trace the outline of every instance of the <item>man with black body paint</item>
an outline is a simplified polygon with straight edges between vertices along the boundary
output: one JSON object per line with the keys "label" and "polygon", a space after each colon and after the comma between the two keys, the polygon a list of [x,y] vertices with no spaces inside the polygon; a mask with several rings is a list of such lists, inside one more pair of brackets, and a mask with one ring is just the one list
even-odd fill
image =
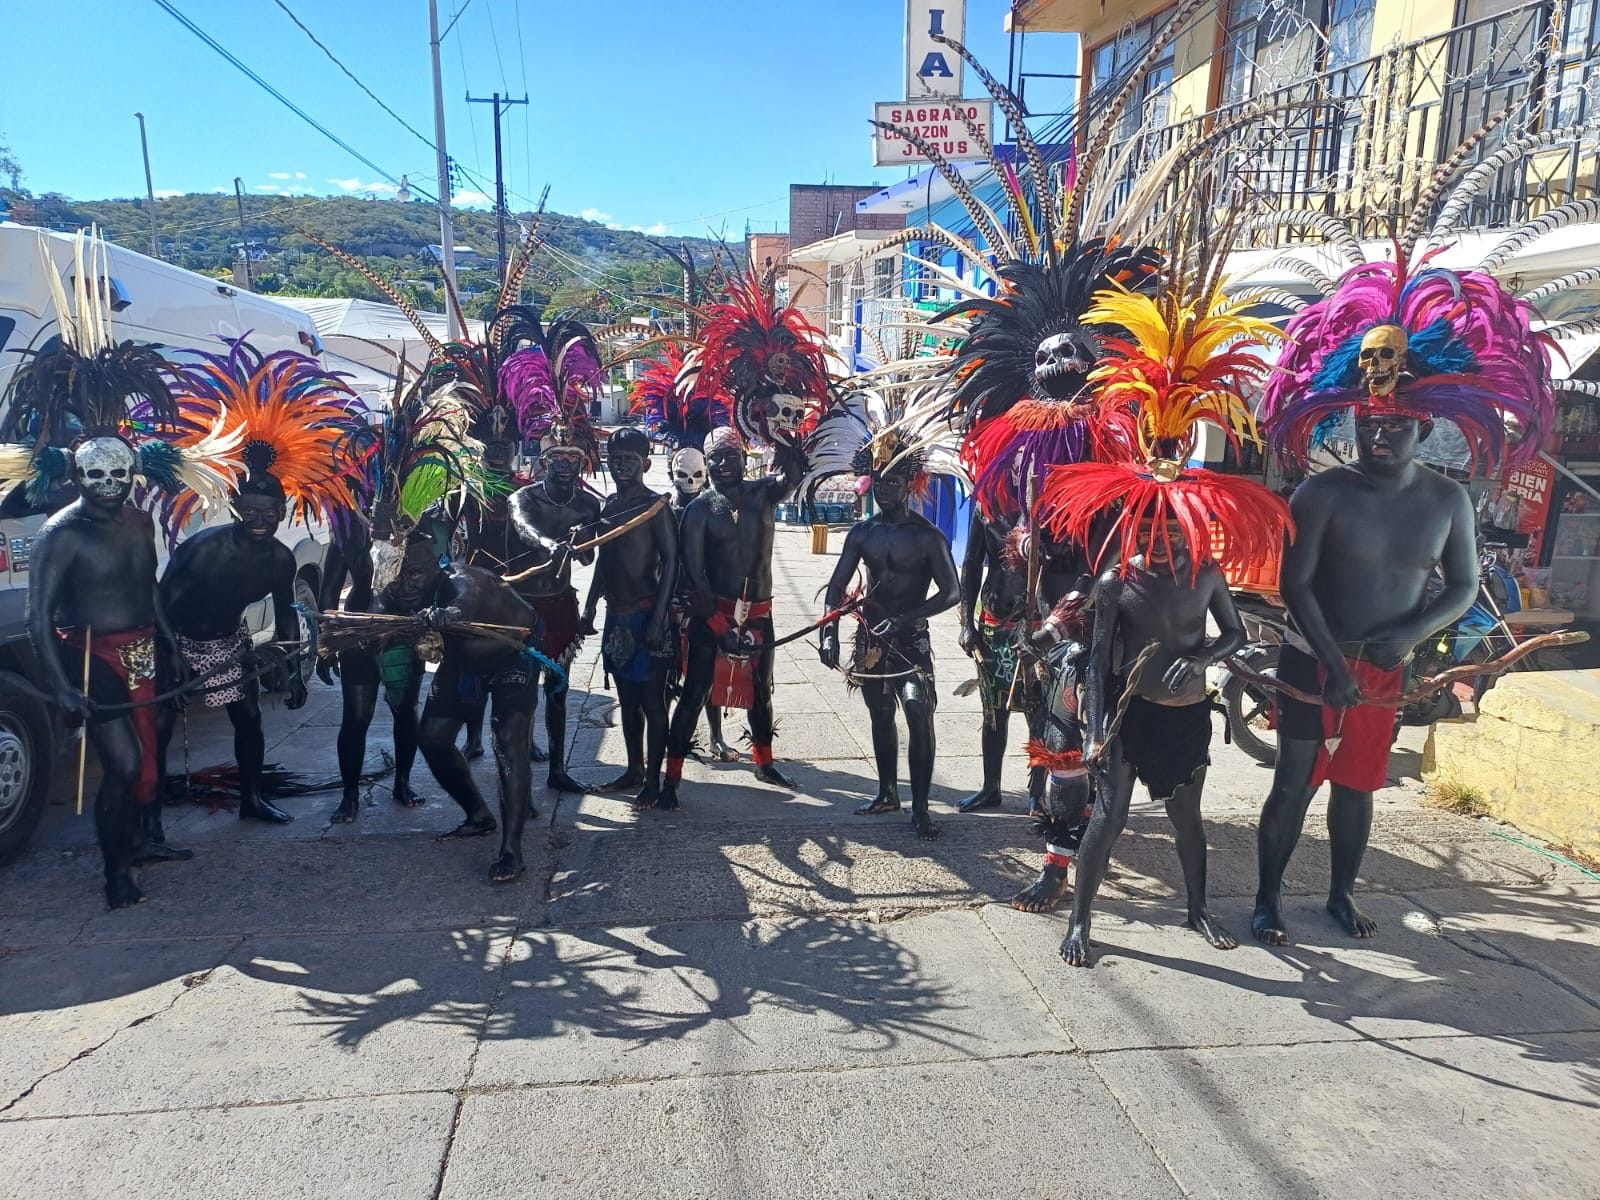
{"label": "man with black body paint", "polygon": [[600,546],[594,583],[608,606],[602,642],[602,661],[616,688],[628,765],[622,775],[602,786],[602,791],[636,791],[635,807],[652,808],[659,797],[660,773],[666,739],[667,624],[677,573],[677,523],[669,505],[642,483],[649,464],[650,442],[642,431],[626,427],[613,433],[606,445],[607,463],[617,489],[600,510],[601,531],[617,528],[660,506],[646,521]]}
{"label": "man with black body paint", "polygon": [[[239,818],[285,824],[293,818],[261,794],[265,749],[257,679],[250,677],[259,665],[250,635],[243,625],[245,609],[269,594],[273,603],[277,643],[300,650],[301,626],[294,606],[295,556],[275,535],[287,512],[282,486],[270,475],[258,473],[249,477],[234,496],[234,521],[227,526],[204,529],[178,545],[159,583],[163,602],[176,630],[179,649],[190,671],[207,677],[199,693],[208,707],[225,707],[234,731],[235,758],[240,776]],[[307,693],[296,654],[289,655],[287,671],[288,709],[303,707]],[[162,760],[176,717],[170,708],[162,714]],[[218,669],[231,658],[235,664]]]}
{"label": "man with black body paint", "polygon": [[748,717],[756,779],[787,789],[793,786],[773,762],[772,676],[775,657],[771,612],[773,547],[776,506],[793,492],[803,474],[803,459],[793,447],[781,443],[774,452],[778,473],[754,480],[744,479],[745,451],[733,429],[720,428],[708,435],[703,445],[711,486],[688,506],[681,525],[680,567],[690,608],[688,660],[682,692],[669,727],[665,776],[657,808],[676,809],[683,760],[689,753],[700,714],[710,697],[719,655],[748,658],[753,678],[753,697]]}
{"label": "man with black body paint", "polygon": [[[957,604],[961,590],[948,541],[931,523],[906,507],[921,468],[914,454],[876,467],[868,450],[859,466],[869,470],[876,514],[852,526],[825,594],[829,612],[840,605],[859,565],[866,568],[867,584],[850,671],[851,682],[858,683],[869,712],[878,780],[876,797],[856,809],[858,816],[900,811],[897,782],[898,742],[895,718],[896,702],[906,717],[913,828],[919,837],[932,840],[941,833],[927,811],[936,751],[934,723],[937,696],[927,619]],[[818,652],[823,665],[832,669],[841,665],[837,620],[822,628]]]}
{"label": "man with black body paint", "polygon": [[[1416,461],[1417,446],[1431,432],[1432,422],[1394,412],[1357,410],[1357,461],[1310,476],[1295,492],[1289,504],[1298,534],[1284,551],[1279,585],[1292,623],[1280,656],[1279,679],[1322,697],[1322,708],[1279,697],[1278,760],[1258,831],[1259,880],[1251,931],[1262,942],[1280,946],[1290,941],[1281,910],[1281,886],[1310,802],[1323,778],[1333,780],[1327,817],[1332,863],[1327,912],[1354,938],[1372,938],[1378,926],[1355,905],[1353,891],[1370,832],[1374,787],[1382,784],[1393,734],[1392,705],[1358,710],[1363,700],[1398,691],[1403,665],[1416,645],[1460,617],[1476,599],[1478,586],[1474,514],[1466,488]],[[1445,587],[1430,597],[1429,581],[1438,564]],[[1332,710],[1336,734],[1328,738],[1325,716]]]}

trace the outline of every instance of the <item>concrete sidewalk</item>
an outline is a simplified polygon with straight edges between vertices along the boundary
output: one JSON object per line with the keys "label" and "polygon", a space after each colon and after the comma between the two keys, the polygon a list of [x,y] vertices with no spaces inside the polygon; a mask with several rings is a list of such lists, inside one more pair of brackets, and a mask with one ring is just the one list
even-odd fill
{"label": "concrete sidewalk", "polygon": [[[1475,822],[1417,807],[1418,730],[1395,753],[1365,867],[1364,900],[1383,928],[1374,943],[1347,940],[1320,911],[1329,863],[1318,807],[1289,874],[1293,947],[1216,952],[1182,927],[1178,868],[1160,807],[1137,803],[1096,921],[1097,967],[1074,972],[1056,957],[1065,918],[1018,914],[1003,902],[1036,872],[1041,853],[1014,789],[1005,811],[959,817],[950,806],[978,783],[978,700],[952,695],[969,673],[948,615],[935,626],[942,692],[935,802],[946,836],[919,844],[904,818],[850,815],[873,786],[865,710],[803,641],[779,651],[777,755],[800,785],[795,795],[754,784],[747,765],[689,765],[680,813],[635,815],[617,799],[538,796],[526,878],[508,887],[486,882],[492,844],[432,842],[459,814],[418,766],[427,807],[400,811],[380,783],[355,828],[327,825],[336,795],[287,800],[298,821],[270,829],[198,809],[168,812],[171,840],[197,848],[195,861],[145,870],[147,905],[105,913],[90,819],[54,808],[31,854],[0,874],[0,1188],[7,1200],[71,1197],[757,1197],[1278,1197],[1600,1196],[1600,884]],[[1255,883],[1254,820],[1271,775],[1222,742],[1219,725],[1207,798],[1213,911],[1244,936]],[[333,775],[339,692],[315,684],[306,709],[269,715],[269,759],[308,774]],[[597,783],[617,772],[621,743],[590,644],[574,672],[574,774]],[[777,551],[779,632],[805,621],[833,559],[810,556],[803,532],[780,531]],[[225,719],[196,714],[188,754],[196,767],[232,757]]]}

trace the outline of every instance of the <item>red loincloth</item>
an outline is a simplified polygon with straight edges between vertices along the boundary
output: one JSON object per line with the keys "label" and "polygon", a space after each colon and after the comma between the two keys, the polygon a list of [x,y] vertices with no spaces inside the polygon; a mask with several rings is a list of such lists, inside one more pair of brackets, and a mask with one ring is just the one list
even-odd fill
{"label": "red loincloth", "polygon": [[[1390,749],[1394,739],[1397,704],[1367,703],[1351,709],[1321,708],[1323,735],[1311,781],[1313,790],[1326,781],[1361,792],[1373,792],[1385,786]],[[1404,676],[1404,666],[1383,670],[1366,661],[1346,659],[1347,666],[1366,700],[1398,701]],[[1326,669],[1318,663],[1318,689],[1326,683]]]}
{"label": "red loincloth", "polygon": [[544,632],[540,649],[543,654],[564,668],[568,665],[582,642],[579,634],[580,614],[576,591],[570,589],[553,595],[528,597],[528,601],[538,614],[544,626]]}
{"label": "red loincloth", "polygon": [[[708,703],[719,708],[749,710],[753,705],[755,697],[755,656],[731,657],[719,651],[714,666],[713,681]],[[744,629],[756,622],[756,629],[748,630],[756,635],[758,644],[763,633],[770,635],[770,617],[773,603],[769,600],[749,603]],[[716,601],[716,614],[706,624],[718,636],[727,629],[739,627],[734,623],[738,604],[734,600],[718,597]]]}
{"label": "red loincloth", "polygon": [[[90,716],[90,724],[128,718],[132,725],[141,749],[141,764],[134,797],[139,805],[157,802],[160,768],[157,749],[157,724],[154,627],[105,633],[91,632],[90,657],[102,670],[91,669],[88,694],[96,703],[105,705],[131,703],[138,705],[129,711]],[[81,688],[84,639],[82,630],[58,628],[54,631],[60,643],[75,654],[62,656],[69,680]]]}

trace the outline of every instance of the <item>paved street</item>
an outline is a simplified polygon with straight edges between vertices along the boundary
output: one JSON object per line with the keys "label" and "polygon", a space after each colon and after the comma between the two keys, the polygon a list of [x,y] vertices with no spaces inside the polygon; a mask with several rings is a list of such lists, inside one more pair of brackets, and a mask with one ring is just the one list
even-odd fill
{"label": "paved street", "polygon": [[[617,799],[538,796],[526,878],[508,887],[486,882],[492,844],[433,842],[459,815],[418,766],[429,805],[400,811],[380,782],[354,828],[327,824],[335,795],[288,799],[295,823],[269,829],[197,808],[168,812],[171,841],[196,848],[195,861],[144,870],[145,906],[104,912],[92,828],[62,796],[29,856],[0,874],[0,1191],[9,1200],[73,1197],[654,1197],[1278,1197],[1600,1197],[1595,1155],[1600,1092],[1600,884],[1474,822],[1418,807],[1419,730],[1404,731],[1365,865],[1365,898],[1383,934],[1365,945],[1345,939],[1320,912],[1329,864],[1318,805],[1287,880],[1296,946],[1215,952],[1180,926],[1179,874],[1164,814],[1142,799],[1121,842],[1096,924],[1098,966],[1074,972],[1056,957],[1065,917],[1022,915],[1005,905],[1042,856],[1014,790],[1004,811],[958,817],[950,805],[977,784],[978,699],[953,695],[970,672],[948,614],[936,626],[941,695],[935,801],[946,835],[931,846],[912,839],[904,818],[850,815],[872,786],[865,710],[804,642],[779,651],[777,755],[800,784],[794,795],[753,784],[747,765],[689,765],[680,813],[635,815]],[[1255,882],[1254,821],[1270,775],[1222,742],[1219,720],[1207,800],[1213,911],[1244,936]],[[316,684],[305,710],[269,714],[269,759],[306,774],[333,775],[339,692]],[[573,773],[595,782],[613,775],[623,756],[591,642],[574,672]],[[831,558],[814,557],[801,530],[779,532],[778,630],[813,614]],[[197,768],[232,757],[225,719],[204,713],[191,719],[189,757]]]}

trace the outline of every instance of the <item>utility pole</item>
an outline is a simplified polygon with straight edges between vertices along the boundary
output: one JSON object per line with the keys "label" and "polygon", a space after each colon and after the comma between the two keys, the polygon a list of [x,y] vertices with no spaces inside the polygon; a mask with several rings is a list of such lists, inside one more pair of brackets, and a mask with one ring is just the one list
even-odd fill
{"label": "utility pole", "polygon": [[462,333],[462,315],[450,301],[455,288],[455,266],[453,225],[450,210],[451,183],[446,149],[437,0],[428,0],[435,126],[435,142],[437,149],[438,194],[441,238],[441,265],[447,284],[445,303],[450,341],[460,340]]}
{"label": "utility pole", "polygon": [[234,181],[241,239],[241,247],[243,255],[246,290],[253,292],[253,280],[250,251],[250,245],[245,230],[244,210],[242,200],[242,185],[240,177],[235,177]]}
{"label": "utility pole", "polygon": [[152,179],[146,133],[145,118],[141,112],[136,112],[135,115],[139,123],[143,161],[147,190],[147,203],[150,219],[150,253],[152,257],[159,257],[156,218]]}
{"label": "utility pole", "polygon": [[469,92],[466,98],[468,103],[491,103],[494,107],[494,148],[496,184],[497,250],[498,275],[503,281],[507,268],[506,207],[502,157],[501,118],[513,105],[529,103],[526,95],[520,100],[507,97],[503,102],[500,93],[494,92],[491,98],[473,98]]}

